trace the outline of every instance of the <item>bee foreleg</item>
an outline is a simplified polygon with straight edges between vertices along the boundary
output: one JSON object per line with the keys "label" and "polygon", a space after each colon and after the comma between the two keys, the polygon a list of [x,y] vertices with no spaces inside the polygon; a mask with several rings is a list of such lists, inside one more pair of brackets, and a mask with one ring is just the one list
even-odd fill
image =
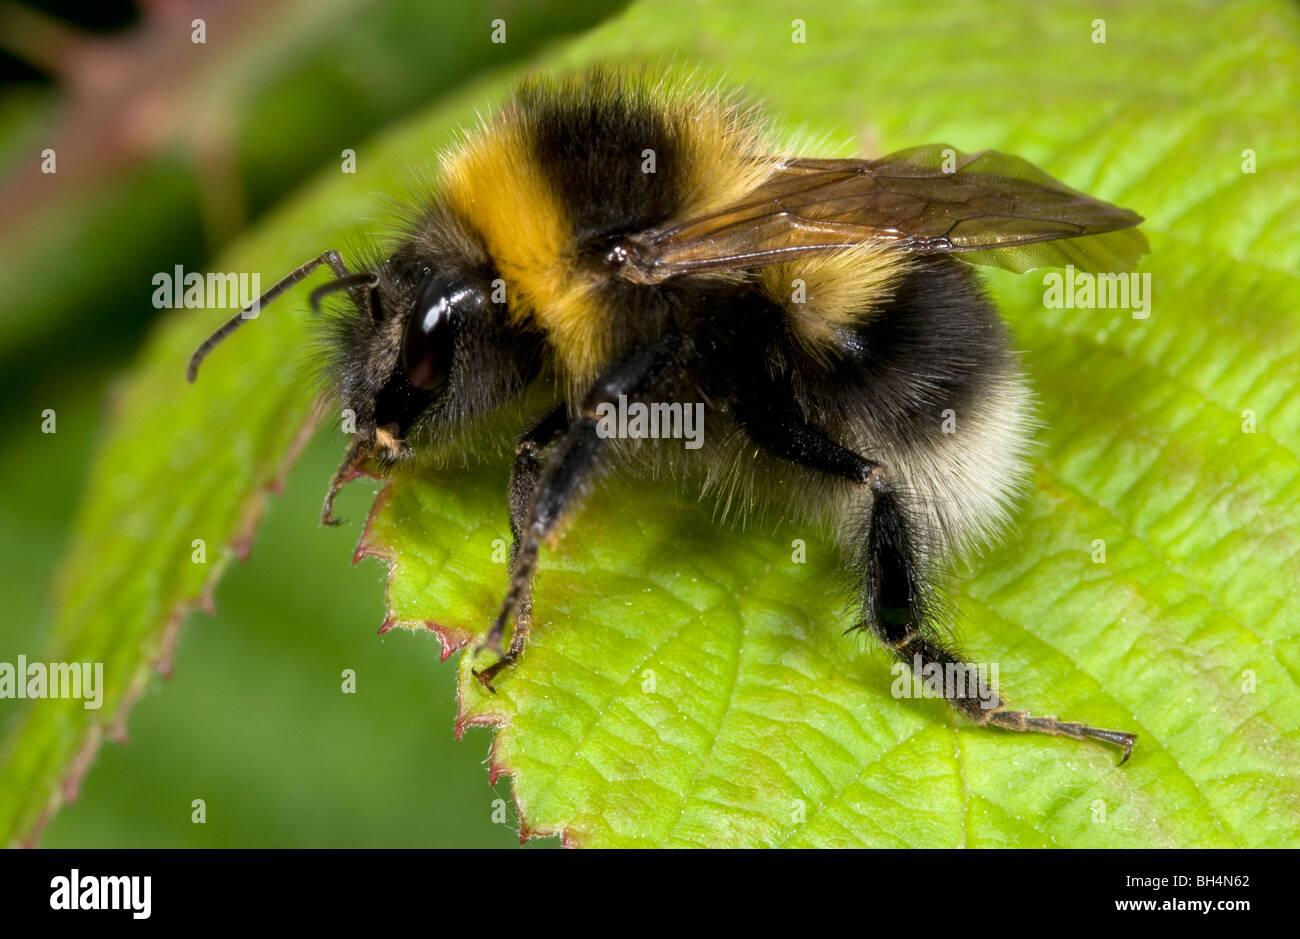
{"label": "bee foreleg", "polygon": [[474,674],[490,689],[492,677],[518,659],[526,642],[527,624],[521,614],[527,604],[542,542],[554,533],[592,473],[607,442],[598,432],[600,405],[617,403],[621,394],[630,400],[651,397],[669,375],[680,342],[674,334],[635,348],[602,373],[583,401],[578,413],[548,457],[534,487],[524,526],[515,532],[517,548],[512,551],[512,566],[508,592],[484,645],[498,643],[513,616],[517,624],[509,649],[497,663]]}
{"label": "bee foreleg", "polygon": [[[511,470],[508,493],[510,524],[512,539],[508,560],[508,571],[512,580],[517,566],[522,534],[526,527],[542,469],[541,453],[568,428],[567,407],[560,402],[517,440],[515,460]],[[526,587],[516,611],[512,650],[517,644],[522,650],[531,616],[531,589]],[[502,653],[500,644],[505,628],[505,620],[498,620],[482,643],[475,650],[476,654],[486,650]]]}

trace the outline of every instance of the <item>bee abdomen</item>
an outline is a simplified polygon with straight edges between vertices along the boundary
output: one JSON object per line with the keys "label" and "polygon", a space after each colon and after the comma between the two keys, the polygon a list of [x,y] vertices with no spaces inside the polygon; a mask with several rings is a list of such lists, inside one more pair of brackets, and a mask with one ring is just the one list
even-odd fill
{"label": "bee abdomen", "polygon": [[1029,390],[1009,345],[1009,331],[967,267],[949,259],[922,263],[903,277],[893,295],[851,336],[854,347],[835,372],[847,390],[839,394],[846,418],[845,434],[860,451],[886,465],[927,532],[926,553],[963,553],[996,538],[1029,470],[1025,457],[1034,425]]}

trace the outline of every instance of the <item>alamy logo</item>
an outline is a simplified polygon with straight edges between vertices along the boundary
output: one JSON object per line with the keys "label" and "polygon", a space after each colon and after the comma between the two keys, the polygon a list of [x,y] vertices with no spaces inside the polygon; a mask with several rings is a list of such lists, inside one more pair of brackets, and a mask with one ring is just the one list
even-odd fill
{"label": "alamy logo", "polygon": [[187,308],[210,309],[229,308],[245,310],[244,319],[256,318],[261,310],[257,302],[261,294],[260,273],[228,273],[209,272],[206,276],[197,272],[184,272],[181,265],[176,265],[172,272],[160,272],[154,275],[151,282],[155,289],[151,300],[155,308]]}
{"label": "alamy logo", "polygon": [[917,698],[978,699],[983,710],[995,709],[1001,700],[996,689],[999,669],[996,663],[990,665],[959,662],[940,663],[936,662],[924,663],[920,655],[914,655],[910,666],[900,661],[891,666],[891,674],[897,676],[891,686],[891,693],[896,698]]}
{"label": "alamy logo", "polygon": [[686,449],[693,450],[701,447],[704,421],[704,406],[702,402],[688,405],[661,402],[649,404],[638,402],[628,403],[626,395],[619,394],[617,403],[603,402],[596,407],[597,435],[602,438],[661,438],[684,439]]}
{"label": "alamy logo", "polygon": [[1135,320],[1149,318],[1151,306],[1151,273],[1093,273],[1077,271],[1073,265],[1067,265],[1064,274],[1053,272],[1046,274],[1043,279],[1044,288],[1043,303],[1047,309],[1130,309]]}
{"label": "alamy logo", "polygon": [[57,876],[51,879],[50,907],[54,910],[130,910],[135,920],[149,919],[151,913],[151,875],[138,876],[81,875],[79,869],[73,868],[68,876]]}
{"label": "alamy logo", "polygon": [[28,662],[25,655],[18,655],[16,663],[0,662],[0,698],[30,699],[49,698],[83,698],[85,709],[99,709],[102,705],[103,681],[103,663]]}

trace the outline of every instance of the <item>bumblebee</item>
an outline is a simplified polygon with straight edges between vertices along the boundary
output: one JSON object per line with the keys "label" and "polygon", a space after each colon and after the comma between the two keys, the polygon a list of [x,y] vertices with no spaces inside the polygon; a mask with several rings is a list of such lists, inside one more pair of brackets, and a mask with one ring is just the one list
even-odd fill
{"label": "bumblebee", "polygon": [[[495,660],[475,673],[486,686],[523,654],[531,618],[531,588],[542,545],[558,534],[601,469],[622,463],[719,499],[727,507],[816,520],[833,530],[859,594],[857,625],[911,667],[970,668],[948,644],[942,587],[956,560],[970,557],[1002,531],[1025,476],[1033,418],[1030,395],[1002,320],[980,287],[972,262],[1023,270],[1069,262],[1084,270],[1129,269],[1146,249],[1137,214],[1076,192],[1020,158],[989,151],[969,155],[933,144],[874,159],[813,159],[780,154],[756,110],[719,91],[599,69],[576,76],[527,80],[504,107],[442,157],[437,189],[412,210],[397,240],[353,271],[335,249],[305,262],[258,300],[259,309],[324,265],[336,276],[311,295],[347,294],[331,333],[328,384],[356,418],[356,436],[328,490],[321,519],[332,525],[334,495],[367,466],[385,473],[524,401],[541,402],[517,438],[508,492],[512,544],[504,603],[476,654]],[[980,725],[1101,741],[1131,752],[1136,735],[1009,709],[997,690],[981,679],[941,690],[955,710]],[[670,440],[627,441],[603,432],[603,413],[628,404],[704,406],[704,445],[692,450]],[[209,351],[248,318],[242,311],[195,351],[188,379]]]}

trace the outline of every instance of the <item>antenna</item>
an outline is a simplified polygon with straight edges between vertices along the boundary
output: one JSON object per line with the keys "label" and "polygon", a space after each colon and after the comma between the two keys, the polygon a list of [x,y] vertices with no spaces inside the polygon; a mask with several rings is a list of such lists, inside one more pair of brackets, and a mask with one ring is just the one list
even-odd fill
{"label": "antenna", "polygon": [[[196,379],[199,366],[209,353],[245,322],[256,317],[260,311],[289,289],[304,279],[318,267],[325,263],[331,268],[340,280],[357,277],[348,271],[338,251],[331,249],[303,264],[278,281],[260,297],[221,326],[196,349],[189,361],[187,371],[187,382],[193,383]],[[372,314],[377,303],[376,292],[372,290],[371,303]]]}

